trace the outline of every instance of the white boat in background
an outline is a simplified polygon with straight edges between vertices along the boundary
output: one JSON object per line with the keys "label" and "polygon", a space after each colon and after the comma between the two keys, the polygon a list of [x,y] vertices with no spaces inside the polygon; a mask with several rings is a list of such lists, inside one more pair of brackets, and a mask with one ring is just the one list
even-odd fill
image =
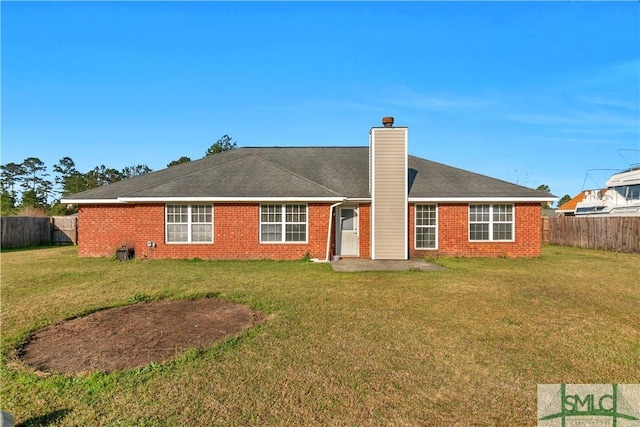
{"label": "white boat in background", "polygon": [[576,204],[575,216],[597,215],[620,216],[640,216],[640,166],[636,166],[622,172],[616,173],[609,178],[606,183],[607,188],[602,190],[589,190],[585,192],[584,199]]}

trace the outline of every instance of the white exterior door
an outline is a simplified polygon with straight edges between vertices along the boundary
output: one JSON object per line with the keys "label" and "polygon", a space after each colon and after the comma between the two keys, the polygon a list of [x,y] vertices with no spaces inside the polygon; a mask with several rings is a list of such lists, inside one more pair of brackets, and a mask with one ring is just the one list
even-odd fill
{"label": "white exterior door", "polygon": [[336,255],[343,256],[359,256],[358,211],[357,207],[354,206],[350,207],[338,207],[336,226]]}

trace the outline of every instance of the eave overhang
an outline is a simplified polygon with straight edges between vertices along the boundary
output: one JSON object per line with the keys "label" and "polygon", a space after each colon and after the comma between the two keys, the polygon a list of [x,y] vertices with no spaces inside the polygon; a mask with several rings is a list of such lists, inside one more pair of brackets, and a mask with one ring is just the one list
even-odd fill
{"label": "eave overhang", "polygon": [[217,202],[236,203],[277,202],[281,203],[292,202],[323,203],[332,203],[345,201],[346,197],[308,197],[289,196],[285,197],[119,197],[115,199],[62,199],[61,203],[78,205],[83,204],[129,204],[152,203],[180,203],[209,202],[213,203]]}
{"label": "eave overhang", "polygon": [[125,204],[126,202],[121,201],[117,199],[64,199],[64,198],[60,200],[60,204],[82,205],[83,204]]}
{"label": "eave overhang", "polygon": [[[87,204],[125,204],[148,203],[176,203],[199,202],[255,203],[256,202],[309,202],[313,203],[360,202],[371,202],[371,198],[324,197],[301,197],[291,196],[289,197],[172,197],[121,197],[114,199],[61,199],[61,203],[78,205]],[[532,203],[553,202],[558,199],[555,197],[539,197],[535,198],[529,197],[409,197],[407,202],[411,203],[434,202],[455,202],[459,203],[480,202],[528,202]]]}
{"label": "eave overhang", "polygon": [[553,202],[557,200],[557,197],[409,197],[409,203],[436,202],[470,203],[471,202],[475,203],[506,202],[520,203],[524,202],[532,203]]}

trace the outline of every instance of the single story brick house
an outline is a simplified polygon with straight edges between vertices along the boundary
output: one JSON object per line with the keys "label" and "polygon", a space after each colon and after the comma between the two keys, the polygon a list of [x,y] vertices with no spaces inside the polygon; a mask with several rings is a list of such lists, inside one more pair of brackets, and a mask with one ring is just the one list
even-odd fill
{"label": "single story brick house", "polygon": [[403,260],[428,256],[536,257],[541,253],[541,203],[556,200],[549,194],[407,154],[408,131],[407,127],[393,127],[393,118],[383,118],[383,127],[372,127],[369,147],[301,147],[239,148],[66,197],[62,202],[79,205],[79,256],[113,256],[120,247],[134,248],[136,258],[267,259],[300,259],[306,256],[321,260],[348,257]]}

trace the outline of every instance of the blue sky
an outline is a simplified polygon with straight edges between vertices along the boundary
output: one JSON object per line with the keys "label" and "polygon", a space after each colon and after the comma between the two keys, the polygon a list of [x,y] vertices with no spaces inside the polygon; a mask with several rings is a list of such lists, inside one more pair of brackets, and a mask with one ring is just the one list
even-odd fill
{"label": "blue sky", "polygon": [[[640,149],[640,2],[307,2],[1,2],[2,164],[39,156],[50,169],[64,156],[72,157],[81,173],[102,164],[117,169],[143,163],[157,171],[182,155],[200,159],[208,147],[226,133],[243,146],[367,146],[369,127],[380,126],[382,116],[395,116],[396,125],[409,127],[409,154],[534,188],[545,183],[558,197],[603,184],[610,172],[585,174],[587,169],[627,167],[618,149]],[[629,162],[640,162],[640,152],[622,152]]]}

